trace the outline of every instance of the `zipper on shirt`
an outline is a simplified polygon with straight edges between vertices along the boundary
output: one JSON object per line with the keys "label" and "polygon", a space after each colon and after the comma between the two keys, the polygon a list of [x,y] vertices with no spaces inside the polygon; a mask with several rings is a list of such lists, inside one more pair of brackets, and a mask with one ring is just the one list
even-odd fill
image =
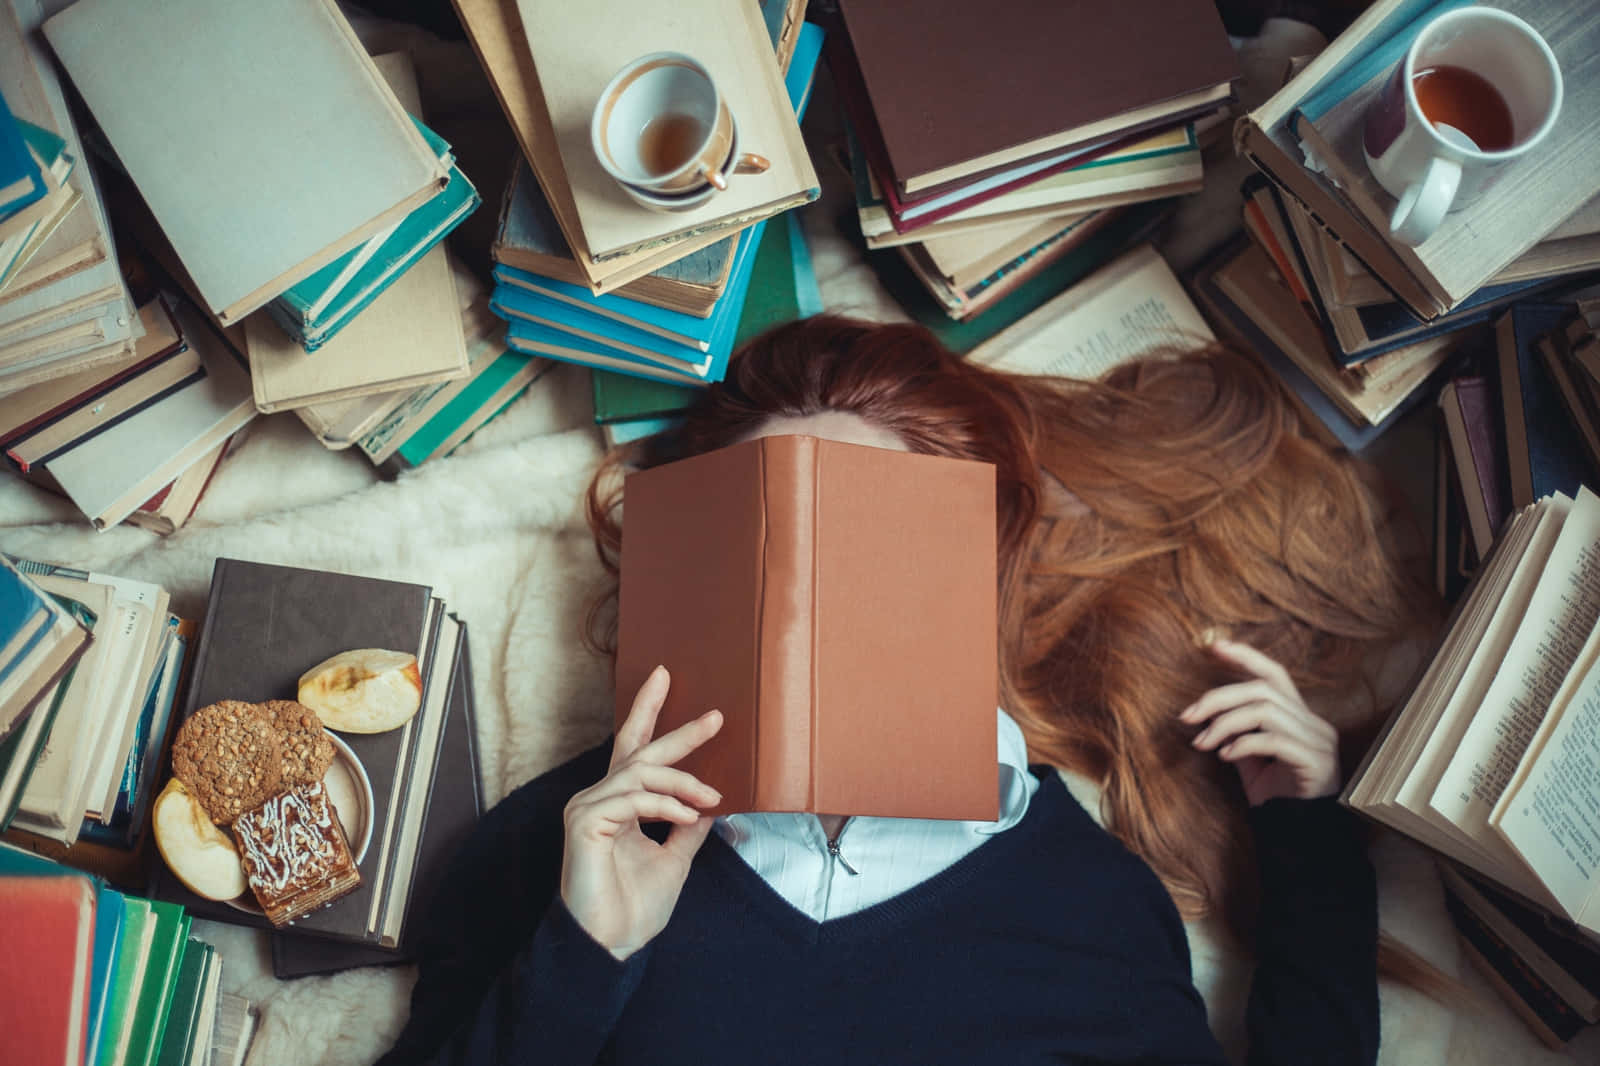
{"label": "zipper on shirt", "polygon": [[844,826],[839,826],[837,834],[827,839],[827,852],[834,857],[850,876],[856,876],[860,871],[852,866],[848,860],[838,852],[838,837],[845,836],[845,827],[849,824],[847,820]]}

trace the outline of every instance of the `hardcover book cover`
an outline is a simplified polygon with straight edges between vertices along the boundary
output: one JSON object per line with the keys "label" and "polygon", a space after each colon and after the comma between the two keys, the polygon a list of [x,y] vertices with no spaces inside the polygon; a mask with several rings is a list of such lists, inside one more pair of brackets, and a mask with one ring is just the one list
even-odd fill
{"label": "hardcover book cover", "polygon": [[997,814],[995,708],[997,701],[996,572],[994,468],[987,464],[838,443],[805,435],[758,439],[631,475],[626,484],[627,515],[622,553],[616,718],[624,719],[639,686],[658,663],[672,671],[672,685],[655,734],[660,735],[714,707],[726,716],[721,733],[679,765],[724,793],[718,813],[763,810],[933,818],[992,820]]}
{"label": "hardcover book cover", "polygon": [[[223,699],[258,701],[295,698],[301,673],[336,653],[356,648],[384,648],[416,654],[424,665],[431,596],[427,586],[374,578],[221,558],[217,559],[183,716]],[[296,923],[296,930],[350,940],[368,941],[368,913],[375,890],[381,849],[391,813],[387,802],[403,763],[403,729],[369,735],[341,734],[368,772],[375,801],[371,844],[359,865],[364,882],[354,893]],[[162,864],[157,864],[156,896],[181,903],[196,916],[269,929],[265,916],[194,895]]]}

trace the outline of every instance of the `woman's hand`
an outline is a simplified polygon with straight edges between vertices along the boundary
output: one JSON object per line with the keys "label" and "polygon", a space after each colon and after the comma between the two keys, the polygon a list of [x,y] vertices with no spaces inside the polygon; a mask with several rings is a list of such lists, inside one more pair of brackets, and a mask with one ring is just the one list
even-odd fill
{"label": "woman's hand", "polygon": [[[628,716],[616,734],[608,773],[601,781],[574,796],[565,807],[565,837],[560,886],[561,899],[582,928],[620,960],[641,948],[664,928],[686,879],[691,861],[711,829],[713,817],[700,814],[695,806],[714,806],[722,798],[716,790],[672,766],[717,733],[722,724],[721,712],[713,710],[659,738],[650,739],[671,682],[665,667],[657,667],[639,689]],[[660,845],[641,832],[641,821],[667,821],[674,826]]]}
{"label": "woman's hand", "polygon": [[1236,764],[1250,805],[1255,806],[1277,797],[1313,798],[1335,794],[1341,788],[1335,727],[1311,712],[1282,665],[1248,645],[1216,639],[1206,646],[1216,658],[1251,675],[1253,679],[1212,689],[1178,715],[1181,721],[1191,725],[1207,724],[1191,742],[1199,751],[1216,751],[1221,759]]}

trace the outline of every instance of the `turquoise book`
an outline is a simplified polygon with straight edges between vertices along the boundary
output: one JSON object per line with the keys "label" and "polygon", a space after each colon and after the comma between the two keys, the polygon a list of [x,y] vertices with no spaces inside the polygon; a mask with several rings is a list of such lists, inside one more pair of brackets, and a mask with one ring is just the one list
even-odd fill
{"label": "turquoise book", "polygon": [[473,432],[496,417],[528,387],[537,376],[528,373],[533,356],[507,350],[498,356],[431,418],[404,441],[385,466],[395,472],[416,467],[439,454],[451,437],[460,434],[463,427],[475,421]]}
{"label": "turquoise book", "polygon": [[420,121],[412,120],[437,156],[450,167],[447,186],[388,231],[351,250],[301,281],[267,305],[273,320],[309,352],[322,347],[393,282],[467,218],[482,202],[474,186],[454,162],[450,145]]}
{"label": "turquoise book", "polygon": [[595,295],[586,288],[500,264],[491,271],[496,281],[512,290],[521,289],[540,297],[561,302],[581,312],[654,334],[669,342],[705,351],[714,330],[713,316],[702,317],[672,310],[612,293]]}
{"label": "turquoise book", "polygon": [[21,124],[11,112],[3,97],[0,95],[0,221],[42,198],[47,190],[42,171],[31,153]]}
{"label": "turquoise book", "polygon": [[662,362],[659,355],[653,358],[523,317],[510,316],[507,337],[509,346],[525,353],[684,384],[696,385],[722,379],[731,353],[740,315],[749,290],[755,254],[768,220],[763,220],[740,233],[729,285],[713,314],[717,320],[717,332],[710,340],[703,371],[691,371]]}

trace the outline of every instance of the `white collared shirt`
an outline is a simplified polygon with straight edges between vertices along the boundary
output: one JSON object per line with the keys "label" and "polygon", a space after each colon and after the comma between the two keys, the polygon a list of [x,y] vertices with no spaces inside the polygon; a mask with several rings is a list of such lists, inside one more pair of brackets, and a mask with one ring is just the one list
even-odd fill
{"label": "white collared shirt", "polygon": [[717,818],[715,828],[721,838],[784,899],[817,922],[848,915],[891,898],[926,881],[980,846],[988,837],[1012,827],[1022,819],[1039,782],[1027,769],[1026,748],[1020,728],[1004,710],[998,710],[998,780],[1000,816],[993,822],[914,819],[862,816],[850,817],[838,835],[833,852],[817,816],[803,813],[742,813]]}

